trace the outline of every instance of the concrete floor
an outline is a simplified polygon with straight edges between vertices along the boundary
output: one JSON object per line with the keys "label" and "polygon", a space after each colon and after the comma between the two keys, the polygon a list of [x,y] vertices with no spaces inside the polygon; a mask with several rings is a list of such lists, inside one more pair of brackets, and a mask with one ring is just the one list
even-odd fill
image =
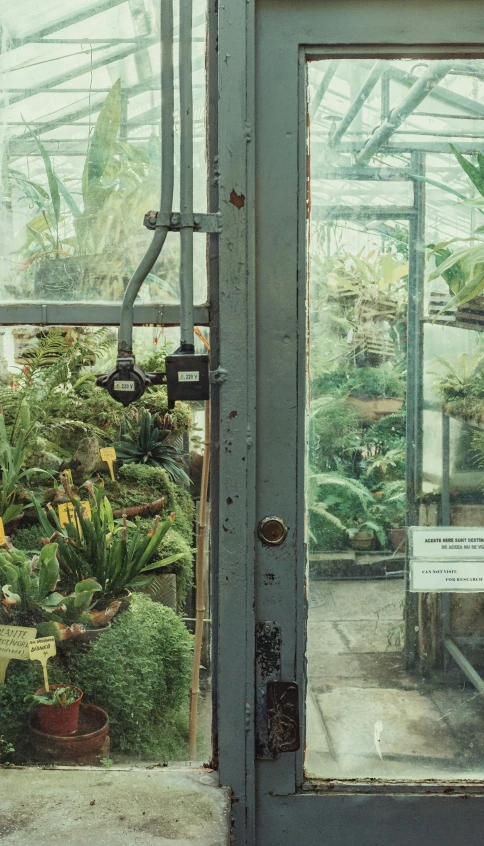
{"label": "concrete floor", "polygon": [[48,770],[27,768],[0,771],[0,838],[3,846],[53,846],[60,844],[80,846],[90,843],[106,846],[214,846],[228,846],[230,827],[230,805],[228,792],[218,787],[216,774],[198,769],[131,770],[67,769]]}
{"label": "concrete floor", "polygon": [[307,738],[306,771],[309,776],[327,778],[484,778],[484,701],[452,665],[447,674],[442,673],[428,680],[406,671],[402,654],[403,632],[404,581],[400,579],[384,581],[311,581],[309,593]]}

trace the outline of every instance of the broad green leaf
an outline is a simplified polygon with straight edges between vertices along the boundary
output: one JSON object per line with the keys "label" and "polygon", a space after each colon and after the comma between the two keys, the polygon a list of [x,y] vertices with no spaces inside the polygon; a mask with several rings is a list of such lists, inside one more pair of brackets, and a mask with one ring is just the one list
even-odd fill
{"label": "broad green leaf", "polygon": [[39,595],[42,600],[48,593],[54,590],[56,585],[59,574],[59,564],[56,558],[58,546],[56,543],[47,545],[42,548],[38,564],[39,574]]}
{"label": "broad green leaf", "polygon": [[74,217],[79,217],[82,213],[79,207],[73,197],[64,184],[56,174],[56,179],[58,187],[60,193],[64,199],[70,211]]}
{"label": "broad green leaf", "polygon": [[100,110],[92,136],[90,140],[82,177],[82,192],[84,203],[84,214],[92,214],[99,211],[98,200],[102,177],[114,149],[121,119],[121,82],[119,78],[111,88]]}
{"label": "broad green leaf", "polygon": [[448,310],[465,304],[475,298],[484,291],[484,271],[474,277],[448,302],[440,309],[433,319],[433,323],[442,314]]}
{"label": "broad green leaf", "polygon": [[48,181],[55,223],[57,228],[60,220],[60,198],[58,182],[53,170],[50,158],[47,151],[37,136],[30,127],[26,121],[22,118],[23,121],[27,127],[43,159]]}
{"label": "broad green leaf", "polygon": [[16,505],[12,504],[7,507],[3,513],[2,518],[4,525],[11,521],[17,517],[22,513],[23,509],[23,505]]}
{"label": "broad green leaf", "polygon": [[161,559],[151,564],[144,567],[141,572],[146,572],[167,566],[178,561],[183,557],[187,557],[187,553],[176,553],[164,559]]}
{"label": "broad green leaf", "polygon": [[481,195],[484,197],[484,173],[467,159],[451,144],[450,149],[463,169],[470,179],[472,183]]}

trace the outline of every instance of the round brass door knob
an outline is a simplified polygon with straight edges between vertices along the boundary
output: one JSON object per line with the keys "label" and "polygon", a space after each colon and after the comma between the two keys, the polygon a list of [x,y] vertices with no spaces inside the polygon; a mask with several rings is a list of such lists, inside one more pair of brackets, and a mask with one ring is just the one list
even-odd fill
{"label": "round brass door knob", "polygon": [[258,529],[258,535],[260,539],[264,544],[274,546],[282,544],[285,541],[288,531],[287,527],[283,520],[277,517],[266,517],[259,522]]}

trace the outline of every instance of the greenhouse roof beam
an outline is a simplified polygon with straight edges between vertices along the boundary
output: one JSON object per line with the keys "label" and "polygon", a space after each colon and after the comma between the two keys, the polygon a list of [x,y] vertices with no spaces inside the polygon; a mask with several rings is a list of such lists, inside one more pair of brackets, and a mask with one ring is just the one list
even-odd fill
{"label": "greenhouse roof beam", "polygon": [[[430,94],[430,99],[436,99],[454,107],[459,108],[472,114],[480,115],[484,115],[484,106],[479,102],[442,87],[435,87]],[[419,77],[395,67],[390,67],[387,72],[390,78],[405,85],[412,86],[418,81]]]}
{"label": "greenhouse roof beam", "polygon": [[386,62],[379,60],[374,65],[349,107],[346,113],[338,124],[331,132],[328,143],[330,147],[335,147],[339,142],[360,111],[384,72]]}
{"label": "greenhouse roof beam", "polygon": [[[126,58],[136,52],[139,48],[137,43],[133,42],[124,48],[100,57],[94,61],[85,64],[71,70],[58,75],[50,80],[36,87],[26,89],[24,94],[17,95],[10,100],[9,105],[12,105],[44,91],[49,91],[59,85],[112,63]],[[149,40],[151,44],[158,43],[159,37],[154,37]],[[143,49],[147,46],[144,42]]]}
{"label": "greenhouse roof beam", "polygon": [[311,119],[314,118],[325,95],[340,63],[340,59],[333,59],[328,62],[326,70],[311,102],[309,110]]}
{"label": "greenhouse roof beam", "polygon": [[359,167],[328,167],[324,166],[319,168],[312,168],[312,180],[317,179],[338,180],[383,181],[390,181],[395,182],[408,181],[411,177],[410,169],[406,168],[401,169],[386,167],[381,168]]}
{"label": "greenhouse roof beam", "polygon": [[374,206],[368,205],[343,206],[327,205],[318,206],[313,202],[311,206],[311,216],[312,220],[320,221],[347,220],[357,220],[366,222],[378,219],[388,220],[395,219],[408,220],[415,217],[416,211],[414,206],[403,206],[385,205],[379,204]]}
{"label": "greenhouse roof beam", "polygon": [[97,3],[72,13],[20,38],[9,39],[7,47],[13,49],[29,43],[37,42],[51,34],[95,16],[103,12],[111,9],[126,2],[126,0],[104,0],[104,2]]}
{"label": "greenhouse roof beam", "polygon": [[422,74],[414,84],[400,103],[370,136],[356,157],[356,164],[366,165],[372,158],[389,140],[395,131],[438,84],[452,68],[455,63],[451,60],[442,60],[431,64]]}
{"label": "greenhouse roof beam", "polygon": [[[446,142],[442,141],[431,141],[431,139],[423,141],[392,141],[384,145],[380,150],[388,155],[399,153],[410,153],[415,151],[440,154],[443,153],[450,154],[450,141]],[[484,152],[484,137],[482,141],[462,141],[456,140],[452,142],[454,147],[460,152],[471,154],[477,152]],[[339,150],[342,152],[357,152],[361,150],[361,143],[356,141],[346,141],[341,143]],[[324,143],[320,142],[320,147],[322,154],[326,148]],[[313,148],[317,149],[313,141]],[[415,131],[415,135],[418,135],[418,131]]]}

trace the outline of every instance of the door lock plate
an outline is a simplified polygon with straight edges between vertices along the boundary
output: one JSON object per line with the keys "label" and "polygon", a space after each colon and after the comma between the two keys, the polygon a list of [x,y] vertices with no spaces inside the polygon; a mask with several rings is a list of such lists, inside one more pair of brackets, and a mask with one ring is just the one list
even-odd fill
{"label": "door lock plate", "polygon": [[267,712],[268,734],[268,749],[271,754],[277,754],[285,752],[296,752],[300,747],[299,698],[298,686],[295,682],[271,681],[267,683]]}

